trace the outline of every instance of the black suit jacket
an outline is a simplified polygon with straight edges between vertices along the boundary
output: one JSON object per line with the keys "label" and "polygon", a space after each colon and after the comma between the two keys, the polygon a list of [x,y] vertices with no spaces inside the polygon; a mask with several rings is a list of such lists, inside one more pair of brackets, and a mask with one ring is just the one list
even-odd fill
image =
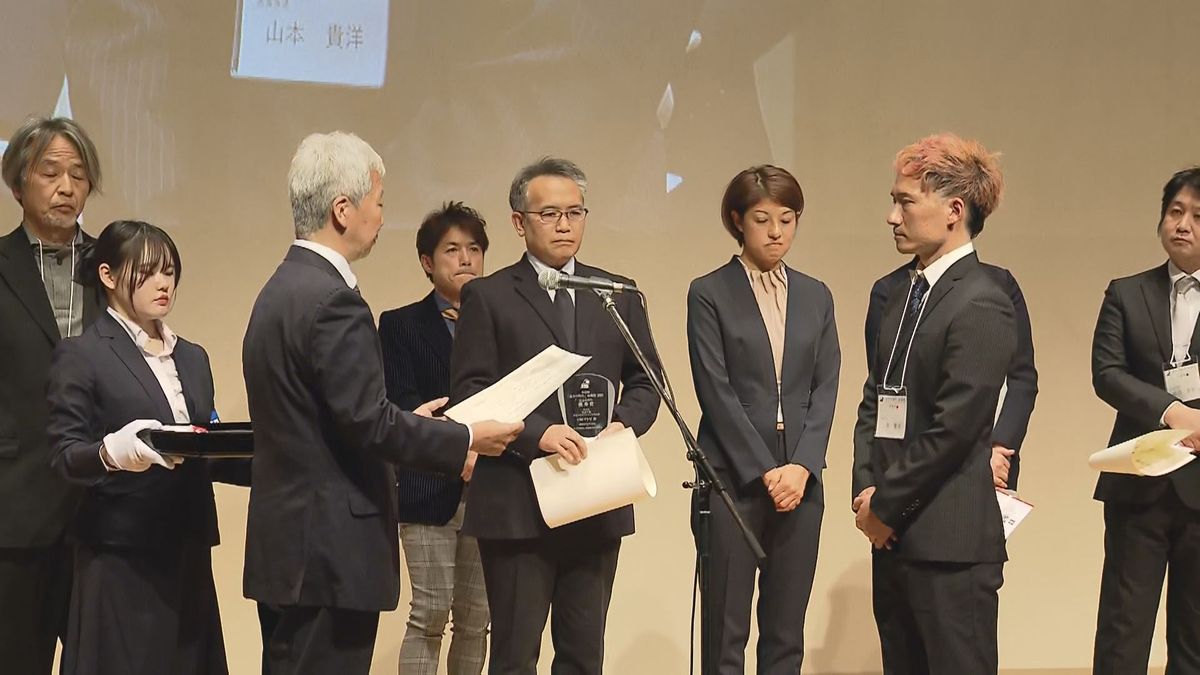
{"label": "black suit jacket", "polygon": [[[62,341],[55,351],[47,394],[50,410],[48,434],[53,452],[53,465],[68,482],[88,487],[70,530],[77,540],[96,546],[176,548],[185,541],[213,546],[219,542],[216,513],[208,461],[188,460],[171,471],[156,465],[144,472],[107,471],[98,452],[104,437],[136,419],[154,419],[168,425],[176,424],[169,403],[155,375],[128,333],[112,316],[105,314],[80,336]],[[214,388],[208,356],[202,347],[180,338],[173,353],[192,425],[207,425],[213,411]]]}
{"label": "black suit jacket", "polygon": [[[952,264],[929,293],[924,315],[915,333],[906,379],[908,412],[906,434],[903,440],[876,439],[875,430],[878,405],[876,385],[882,382],[890,350],[879,350],[869,372],[855,430],[853,496],[870,486],[876,487],[871,510],[898,533],[897,553],[906,559],[949,562],[1003,562],[1006,558],[1002,525],[990,468],[992,426],[999,393],[1017,344],[1013,306],[1007,296],[991,281],[973,253]],[[890,341],[898,331],[906,305],[904,293],[894,293],[886,306],[880,332]]]}
{"label": "black suit jacket", "polygon": [[[452,361],[452,403],[461,401],[500,379],[552,344],[565,345],[563,329],[547,292],[538,286],[536,272],[524,255],[518,262],[489,276],[471,281],[464,287]],[[532,539],[550,532],[542,518],[529,473],[529,463],[544,455],[537,446],[547,427],[563,422],[556,397],[550,396],[525,421],[525,429],[499,458],[480,457],[475,468],[463,531],[484,539]],[[620,390],[613,417],[641,435],[647,432],[656,417],[660,400],[651,383],[596,296],[589,291],[575,291],[577,345],[575,352],[593,357],[580,371],[606,376]],[[556,536],[596,539],[621,537],[634,531],[633,507],[627,506],[555,529]],[[616,307],[640,345],[650,345],[649,328],[644,310],[633,294],[615,294]],[[576,274],[601,277],[628,284],[631,280],[576,262]],[[659,363],[653,349],[647,349],[651,364]]]}
{"label": "black suit jacket", "polygon": [[244,595],[267,604],[375,611],[395,609],[399,595],[399,555],[395,508],[395,481],[391,463],[450,472],[461,471],[468,450],[469,432],[463,425],[414,416],[387,401],[379,340],[371,310],[355,289],[349,289],[333,265],[314,252],[293,246],[256,299],[243,344],[243,370],[255,438],[244,575]]}
{"label": "black suit jacket", "polygon": [[[425,402],[448,396],[450,392],[450,364],[453,340],[438,307],[435,294],[431,292],[422,300],[399,309],[383,312],[378,321],[388,399],[404,410],[413,410]],[[404,469],[397,471],[398,517],[400,522],[444,525],[454,517],[463,491],[462,473],[450,474]]]}
{"label": "black suit jacket", "polygon": [[[61,338],[28,238],[21,226],[0,239],[0,515],[0,549],[48,546],[61,538],[78,502],[80,490],[62,480],[50,466],[51,456],[46,435],[48,412],[45,394],[53,350]],[[90,325],[104,309],[104,303],[97,291],[85,292],[83,303],[84,325]],[[94,239],[84,234],[84,242],[89,245]]]}
{"label": "black suit jacket", "polygon": [[[1030,317],[1023,294],[1014,276],[1005,268],[980,261],[980,265],[998,287],[1008,295],[1015,311],[1017,335],[1017,347],[1007,374],[1007,390],[993,431],[992,442],[1017,451],[1011,461],[1008,483],[1010,489],[1017,490],[1020,466],[1020,449],[1026,435],[1038,391]],[[898,288],[907,293],[911,272],[916,266],[915,259],[876,281],[872,287],[865,324],[867,364],[873,363],[879,339],[883,311],[892,292]]]}
{"label": "black suit jacket", "polygon": [[[1106,291],[1095,329],[1092,351],[1093,388],[1098,396],[1118,412],[1108,444],[1117,444],[1160,428],[1159,421],[1166,408],[1177,399],[1166,392],[1162,365],[1171,359],[1170,295],[1172,291],[1167,266],[1164,264],[1139,274],[1111,281]],[[1097,500],[1130,503],[1147,503],[1158,499],[1172,482],[1182,502],[1191,508],[1200,510],[1200,464],[1193,462],[1166,476],[1148,477],[1108,473],[1100,473],[1094,496]],[[1200,354],[1200,329],[1193,333],[1190,354]],[[1190,401],[1188,405],[1200,408],[1200,401]]]}
{"label": "black suit jacket", "polygon": [[735,257],[727,264],[693,281],[689,289],[687,329],[692,375],[702,413],[697,442],[709,452],[713,467],[732,472],[740,486],[753,483],[769,470],[786,463],[801,464],[818,480],[826,463],[826,452],[836,399],[841,358],[831,293],[821,281],[787,268],[788,288],[782,380],[782,407],[785,425],[786,457],[777,458],[777,420],[780,398],[769,338],[743,263]]}

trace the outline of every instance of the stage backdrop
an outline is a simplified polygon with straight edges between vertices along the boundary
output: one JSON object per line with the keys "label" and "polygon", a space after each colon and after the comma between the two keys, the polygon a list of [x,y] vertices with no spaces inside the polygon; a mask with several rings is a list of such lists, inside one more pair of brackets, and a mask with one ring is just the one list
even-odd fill
{"label": "stage backdrop", "polygon": [[[1194,0],[965,2],[642,0],[441,0],[241,0],[46,0],[36,3],[2,0],[0,15],[0,140],[30,114],[70,113],[94,135],[104,164],[105,190],[90,199],[84,222],[93,235],[114,218],[141,218],[166,227],[181,245],[185,272],[172,327],[211,353],[222,418],[246,418],[239,349],[251,303],[292,239],[285,178],[291,152],[309,131],[352,130],[376,146],[386,162],[386,228],[372,256],[357,266],[365,298],[377,312],[411,302],[429,291],[412,246],[419,217],[446,199],[464,200],[488,217],[493,244],[486,261],[492,271],[517,259],[523,247],[508,222],[507,187],[516,168],[546,153],[570,157],[589,173],[591,214],[581,260],[635,277],[650,299],[651,319],[687,420],[698,423],[685,342],[685,294],[690,280],[724,263],[737,249],[719,223],[718,202],[726,182],[743,167],[771,161],[797,174],[808,201],[788,264],[828,283],[834,294],[845,365],[824,480],[828,499],[816,585],[808,616],[806,673],[877,672],[880,657],[870,607],[869,550],[848,509],[852,429],[864,379],[862,324],[871,281],[900,264],[885,223],[894,152],[924,134],[951,129],[1001,152],[1008,190],[977,244],[982,259],[1010,268],[1026,290],[1042,389],[1023,453],[1021,495],[1037,508],[1011,541],[999,620],[1003,668],[1085,668],[1090,663],[1103,532],[1086,455],[1105,445],[1113,414],[1091,391],[1089,365],[1091,334],[1106,281],[1162,262],[1155,230],[1160,187],[1173,171],[1198,161],[1194,38],[1200,7]],[[609,620],[606,662],[613,674],[685,673],[693,566],[687,494],[678,484],[692,476],[678,435],[665,414],[643,442],[659,479],[660,496],[638,507],[638,534],[625,540]],[[260,643],[253,604],[240,595],[247,491],[217,487],[223,543],[214,556],[231,670],[255,673]],[[408,593],[382,622],[373,673],[395,673]],[[16,226],[20,210],[8,199],[0,201],[0,222]],[[1162,619],[1152,661],[1163,663]]]}

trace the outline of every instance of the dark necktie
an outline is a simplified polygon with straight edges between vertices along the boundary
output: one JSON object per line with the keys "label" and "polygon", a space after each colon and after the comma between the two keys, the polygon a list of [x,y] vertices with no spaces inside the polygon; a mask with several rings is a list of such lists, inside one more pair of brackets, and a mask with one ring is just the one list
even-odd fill
{"label": "dark necktie", "polygon": [[905,313],[901,318],[901,324],[894,354],[892,359],[889,376],[884,384],[892,386],[901,386],[902,382],[904,366],[924,300],[930,288],[928,281],[920,272],[914,279],[909,294]]}
{"label": "dark necktie", "polygon": [[918,273],[914,281],[913,285],[907,313],[909,318],[915,317],[920,311],[925,297],[930,287],[929,283],[923,274]]}
{"label": "dark necktie", "polygon": [[556,290],[553,304],[560,319],[566,338],[566,344],[563,346],[569,350],[574,350],[576,343],[575,306],[568,290],[559,288],[561,289]]}

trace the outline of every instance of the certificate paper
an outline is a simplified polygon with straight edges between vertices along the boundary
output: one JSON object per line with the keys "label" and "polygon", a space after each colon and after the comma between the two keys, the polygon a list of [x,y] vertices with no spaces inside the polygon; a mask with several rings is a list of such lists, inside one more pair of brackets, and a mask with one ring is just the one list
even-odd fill
{"label": "certificate paper", "polygon": [[553,528],[631,504],[643,498],[656,496],[656,480],[632,429],[628,429],[593,439],[586,439],[588,450],[587,458],[577,465],[568,464],[557,455],[540,458],[531,463],[530,472],[543,518],[548,526]]}
{"label": "certificate paper", "polygon": [[1004,490],[997,488],[996,494],[1001,513],[1005,540],[1009,538],[1012,533],[1033,510],[1032,505],[1019,499],[1015,492]]}
{"label": "certificate paper", "polygon": [[1094,469],[1106,472],[1146,476],[1160,476],[1171,472],[1193,461],[1196,457],[1189,448],[1178,445],[1179,441],[1192,433],[1187,430],[1164,429],[1151,432],[1142,436],[1094,453],[1089,457],[1089,465]]}
{"label": "certificate paper", "polygon": [[444,413],[446,417],[460,423],[468,425],[477,422],[489,420],[511,423],[522,421],[547,399],[552,396],[565,381],[585,364],[591,357],[571,353],[554,345],[550,346],[492,385],[449,409]]}

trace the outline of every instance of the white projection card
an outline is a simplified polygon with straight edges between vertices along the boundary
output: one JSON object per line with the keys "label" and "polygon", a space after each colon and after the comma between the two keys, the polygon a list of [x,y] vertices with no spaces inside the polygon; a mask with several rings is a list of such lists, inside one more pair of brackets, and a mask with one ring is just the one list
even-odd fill
{"label": "white projection card", "polygon": [[389,0],[239,0],[231,72],[234,77],[379,88],[385,81]]}

